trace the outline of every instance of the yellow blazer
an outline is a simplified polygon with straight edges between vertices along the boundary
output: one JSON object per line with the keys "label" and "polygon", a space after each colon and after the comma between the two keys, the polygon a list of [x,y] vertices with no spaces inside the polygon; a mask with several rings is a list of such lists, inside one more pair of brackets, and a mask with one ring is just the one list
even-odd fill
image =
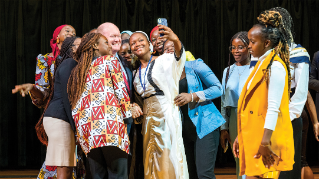
{"label": "yellow blazer", "polygon": [[[288,74],[286,66],[277,54],[273,60],[280,62],[284,67],[286,71],[286,75],[285,86],[279,110],[280,110],[277,121],[276,127],[272,134],[271,141],[271,148],[275,154],[277,154],[283,161],[279,163],[279,165],[274,166],[269,169],[265,167],[262,161],[262,157],[255,159],[254,157],[257,153],[263,137],[265,119],[268,106],[268,80],[265,80],[263,69],[266,69],[274,53],[274,50],[266,57],[257,72],[257,67],[261,64],[259,60],[257,64],[247,80],[239,98],[238,105],[238,137],[239,147],[240,169],[240,175],[255,176],[263,174],[272,171],[285,171],[293,169],[294,159],[294,153],[293,130],[290,118],[289,111]],[[252,77],[253,79],[248,90],[246,88]],[[256,72],[254,79],[253,77]]]}

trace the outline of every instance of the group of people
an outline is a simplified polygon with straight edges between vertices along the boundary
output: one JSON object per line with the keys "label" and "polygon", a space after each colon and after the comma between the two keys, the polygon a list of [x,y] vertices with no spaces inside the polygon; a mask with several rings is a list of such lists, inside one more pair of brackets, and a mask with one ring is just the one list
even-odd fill
{"label": "group of people", "polygon": [[[302,47],[294,43],[293,34],[293,24],[290,14],[283,8],[278,7],[264,11],[257,17],[258,21],[248,32],[244,31],[236,33],[230,41],[230,52],[236,61],[233,65],[229,62],[223,73],[222,84],[202,59],[195,59],[191,53],[187,51],[178,36],[168,27],[161,25],[155,26],[149,36],[143,31],[120,31],[116,25],[108,22],[100,25],[97,29],[93,29],[82,37],[77,37],[75,29],[70,25],[64,25],[57,27],[50,42],[52,53],[37,56],[35,83],[18,85],[11,92],[19,92],[23,96],[30,94],[33,104],[45,110],[36,126],[37,135],[40,141],[47,146],[46,158],[38,178],[56,177],[65,179],[86,177],[95,179],[110,178],[182,179],[215,178],[214,171],[219,142],[226,152],[229,142],[236,161],[237,178],[301,178],[301,156],[306,154],[301,144],[305,141],[301,130],[303,121],[301,114],[306,103],[318,136],[319,129],[315,107],[312,99],[308,92],[310,54]],[[221,97],[221,113],[211,100]],[[86,169],[78,172],[79,165]]]}

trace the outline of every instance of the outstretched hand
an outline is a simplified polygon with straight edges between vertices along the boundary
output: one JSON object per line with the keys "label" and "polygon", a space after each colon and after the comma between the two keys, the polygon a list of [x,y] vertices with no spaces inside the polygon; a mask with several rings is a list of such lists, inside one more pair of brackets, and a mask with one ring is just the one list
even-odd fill
{"label": "outstretched hand", "polygon": [[16,85],[14,89],[12,89],[12,94],[14,94],[18,92],[20,93],[22,97],[26,97],[24,96],[28,95],[29,91],[31,91],[33,87],[33,84],[27,83],[26,84]]}

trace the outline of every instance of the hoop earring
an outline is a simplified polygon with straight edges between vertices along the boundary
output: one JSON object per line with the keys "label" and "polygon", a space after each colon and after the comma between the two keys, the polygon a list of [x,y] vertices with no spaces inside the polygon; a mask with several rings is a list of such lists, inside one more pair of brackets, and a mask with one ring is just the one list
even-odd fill
{"label": "hoop earring", "polygon": [[60,42],[60,40],[58,36],[56,42],[58,45]]}

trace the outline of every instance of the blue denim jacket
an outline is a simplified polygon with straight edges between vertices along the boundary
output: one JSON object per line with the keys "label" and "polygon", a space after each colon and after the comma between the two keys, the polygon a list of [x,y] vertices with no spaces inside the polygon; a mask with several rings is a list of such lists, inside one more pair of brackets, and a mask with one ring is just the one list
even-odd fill
{"label": "blue denim jacket", "polygon": [[223,93],[223,89],[221,84],[210,68],[204,63],[202,59],[198,59],[194,61],[186,61],[185,66],[185,71],[187,80],[188,88],[188,93],[192,93],[200,91],[203,91],[205,95],[206,101],[197,103],[188,103],[188,114],[193,123],[196,127],[197,134],[200,139],[206,135],[210,133],[221,126],[225,121],[221,114],[211,100],[220,97]]}

